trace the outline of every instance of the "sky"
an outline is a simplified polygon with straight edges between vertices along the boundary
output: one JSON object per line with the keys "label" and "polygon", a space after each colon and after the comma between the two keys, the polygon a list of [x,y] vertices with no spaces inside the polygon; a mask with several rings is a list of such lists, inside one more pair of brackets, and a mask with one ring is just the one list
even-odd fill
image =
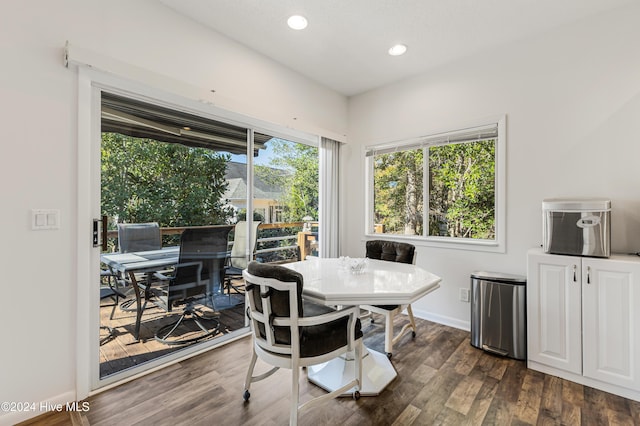
{"label": "sky", "polygon": [[[266,149],[259,151],[259,155],[256,157],[254,157],[254,164],[259,165],[270,166],[271,161],[274,156],[273,148],[273,144],[267,142]],[[242,163],[246,163],[246,155],[229,154],[231,155],[231,161]]]}

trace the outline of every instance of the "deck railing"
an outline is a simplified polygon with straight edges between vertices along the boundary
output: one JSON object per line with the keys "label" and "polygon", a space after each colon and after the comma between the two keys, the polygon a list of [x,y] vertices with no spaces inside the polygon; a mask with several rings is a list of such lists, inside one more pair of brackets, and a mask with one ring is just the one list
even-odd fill
{"label": "deck railing", "polygon": [[[302,232],[304,222],[289,222],[285,223],[261,223],[258,227],[258,234],[256,252],[256,258],[269,262],[295,261],[299,258],[303,259],[314,250],[314,243],[317,239],[317,232]],[[179,237],[187,227],[165,227],[160,228],[163,245],[178,245]],[[118,230],[107,230],[107,251],[117,251]],[[317,229],[317,222],[311,222],[312,228]],[[234,239],[230,238],[229,247],[233,244]]]}

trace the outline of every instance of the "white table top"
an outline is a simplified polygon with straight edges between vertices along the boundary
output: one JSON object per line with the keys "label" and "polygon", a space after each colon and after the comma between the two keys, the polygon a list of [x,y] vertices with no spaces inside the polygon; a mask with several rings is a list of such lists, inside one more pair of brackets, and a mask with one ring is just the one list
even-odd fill
{"label": "white table top", "polygon": [[315,258],[283,265],[302,274],[304,278],[303,296],[325,305],[403,305],[412,303],[434,290],[440,287],[441,278],[415,265],[368,259],[363,273],[357,274],[352,273],[342,268],[340,260],[335,258],[330,259]]}

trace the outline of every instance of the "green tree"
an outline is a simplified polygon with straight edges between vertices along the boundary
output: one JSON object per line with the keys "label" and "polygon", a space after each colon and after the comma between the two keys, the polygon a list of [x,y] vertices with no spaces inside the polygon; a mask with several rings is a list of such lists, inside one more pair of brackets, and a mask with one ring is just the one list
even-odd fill
{"label": "green tree", "polygon": [[397,233],[410,235],[422,233],[423,197],[423,152],[421,148],[417,150],[403,151],[379,155],[375,157],[374,172],[374,207],[375,223],[383,224],[387,233]]}
{"label": "green tree", "polygon": [[202,148],[193,148],[180,145],[130,137],[114,133],[103,133],[102,138],[101,154],[102,158],[101,167],[101,206],[103,214],[115,219],[119,222],[141,222],[156,221],[163,227],[180,226],[194,226],[226,223],[233,215],[233,209],[226,205],[223,195],[227,187],[225,176],[226,164],[231,157]]}
{"label": "green tree", "polygon": [[431,235],[444,235],[454,237],[485,239],[495,239],[495,140],[437,146],[429,148],[429,169],[430,173],[429,226]]}
{"label": "green tree", "polygon": [[274,157],[270,162],[270,167],[256,166],[255,173],[262,177],[265,181],[281,187],[284,195],[280,201],[284,207],[284,222],[291,222],[301,221],[303,217],[308,216],[318,219],[319,197],[319,190],[318,185],[319,179],[318,148],[307,145],[274,138],[269,142],[273,145]]}

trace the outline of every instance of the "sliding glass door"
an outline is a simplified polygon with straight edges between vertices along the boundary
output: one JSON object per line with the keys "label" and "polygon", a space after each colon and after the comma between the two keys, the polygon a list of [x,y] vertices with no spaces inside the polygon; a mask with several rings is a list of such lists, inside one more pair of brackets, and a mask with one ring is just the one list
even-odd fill
{"label": "sliding glass door", "polygon": [[[249,261],[280,263],[295,261],[318,254],[319,232],[318,148],[313,137],[288,137],[287,133],[217,117],[205,112],[107,87],[98,87],[94,92],[99,101],[92,104],[99,109],[99,168],[99,205],[102,240],[99,275],[92,280],[99,289],[99,302],[91,297],[91,318],[97,318],[98,333],[92,332],[91,351],[98,360],[89,363],[98,371],[91,387],[95,389],[242,336],[247,332],[241,271]],[[183,258],[185,231],[208,234],[218,229],[225,239],[224,249],[217,248],[215,258],[203,261],[202,280],[209,284],[199,300],[191,296],[172,299],[168,295],[169,287],[175,280]],[[151,233],[159,233],[155,245],[132,246],[129,230],[143,228],[142,234],[134,237],[135,242]],[[200,326],[190,321],[191,311],[203,319]],[[167,260],[155,268],[139,266],[162,259]],[[186,311],[186,319],[173,330],[173,325]]]}

